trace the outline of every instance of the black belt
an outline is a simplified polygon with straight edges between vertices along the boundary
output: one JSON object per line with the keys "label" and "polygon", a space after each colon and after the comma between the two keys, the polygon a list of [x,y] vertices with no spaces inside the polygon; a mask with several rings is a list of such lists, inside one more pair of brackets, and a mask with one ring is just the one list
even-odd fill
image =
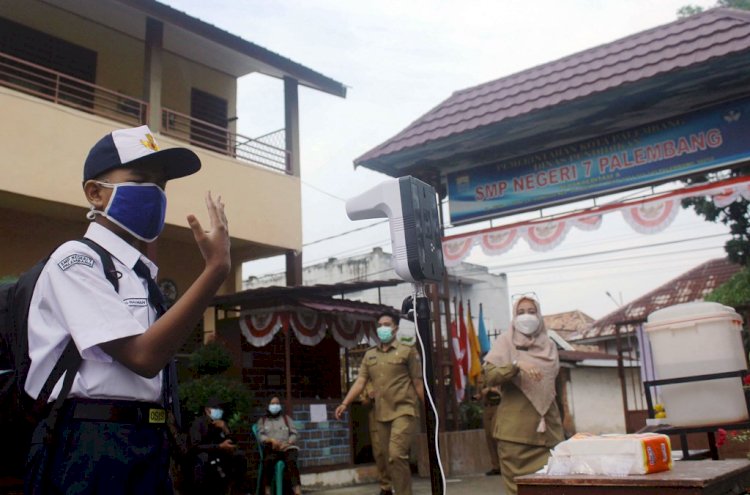
{"label": "black belt", "polygon": [[166,423],[166,412],[164,408],[157,404],[133,401],[116,401],[81,399],[70,399],[65,401],[65,407],[69,412],[69,418],[76,420],[80,420],[137,424],[162,425]]}

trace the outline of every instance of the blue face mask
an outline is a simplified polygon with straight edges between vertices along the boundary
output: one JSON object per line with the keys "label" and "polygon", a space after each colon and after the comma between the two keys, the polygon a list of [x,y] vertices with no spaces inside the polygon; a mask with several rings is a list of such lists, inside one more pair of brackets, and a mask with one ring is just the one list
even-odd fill
{"label": "blue face mask", "polygon": [[393,340],[393,335],[392,328],[388,326],[379,326],[377,329],[377,333],[378,337],[382,343],[387,344]]}
{"label": "blue face mask", "polygon": [[164,192],[158,185],[150,183],[135,183],[129,182],[113,184],[98,182],[102,187],[112,188],[113,192],[108,205],[103,212],[95,210],[90,211],[87,216],[91,221],[98,214],[103,216],[122,228],[136,238],[145,242],[151,242],[158,237],[164,227],[167,200]]}
{"label": "blue face mask", "polygon": [[218,420],[222,419],[223,415],[223,410],[219,408],[209,408],[209,414],[211,419],[215,421]]}
{"label": "blue face mask", "polygon": [[279,404],[270,404],[268,408],[269,412],[273,415],[275,415],[281,412],[281,405]]}

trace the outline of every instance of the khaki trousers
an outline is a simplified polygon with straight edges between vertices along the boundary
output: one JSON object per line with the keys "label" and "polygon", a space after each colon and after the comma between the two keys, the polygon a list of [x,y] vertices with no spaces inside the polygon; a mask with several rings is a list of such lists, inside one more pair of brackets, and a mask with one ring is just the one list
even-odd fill
{"label": "khaki trousers", "polygon": [[493,435],[495,416],[498,406],[496,405],[485,405],[483,413],[483,424],[486,440],[491,462],[492,469],[499,470],[500,466],[498,451],[498,443]]}
{"label": "khaki trousers", "polygon": [[378,471],[380,486],[382,490],[388,491],[392,489],[392,484],[390,475],[388,469],[388,459],[387,452],[383,447],[379,436],[373,406],[368,413],[369,429],[372,448],[374,458]]}
{"label": "khaki trousers", "polygon": [[500,440],[498,443],[499,454],[501,465],[501,474],[505,489],[505,495],[517,495],[517,486],[514,479],[517,476],[531,474],[539,470],[546,464],[550,454],[550,448],[545,446],[540,446],[530,445],[513,442],[508,442]]}
{"label": "khaki trousers", "polygon": [[410,448],[417,430],[417,417],[404,415],[387,422],[376,421],[377,432],[382,448],[387,450],[388,468],[393,488],[398,495],[412,495],[411,472],[409,460]]}

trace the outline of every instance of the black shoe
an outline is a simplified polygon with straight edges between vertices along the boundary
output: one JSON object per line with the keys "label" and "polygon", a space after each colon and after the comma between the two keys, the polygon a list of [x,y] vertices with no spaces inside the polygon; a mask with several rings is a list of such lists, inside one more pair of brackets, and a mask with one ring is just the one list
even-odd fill
{"label": "black shoe", "polygon": [[492,469],[484,474],[486,474],[486,476],[500,475],[501,473],[500,469]]}
{"label": "black shoe", "polygon": [[379,495],[393,495],[393,491],[391,489],[385,490],[387,489],[381,489]]}

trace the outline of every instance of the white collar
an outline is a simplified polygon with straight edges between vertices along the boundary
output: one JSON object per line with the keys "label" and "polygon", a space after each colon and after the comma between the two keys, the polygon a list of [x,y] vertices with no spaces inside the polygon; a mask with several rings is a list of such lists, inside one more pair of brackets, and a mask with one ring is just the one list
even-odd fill
{"label": "white collar", "polygon": [[105,227],[95,222],[91,222],[86,232],[85,237],[97,243],[126,266],[132,269],[140,258],[149,269],[152,277],[156,277],[158,270],[157,266],[135,248],[128,243],[116,234]]}

